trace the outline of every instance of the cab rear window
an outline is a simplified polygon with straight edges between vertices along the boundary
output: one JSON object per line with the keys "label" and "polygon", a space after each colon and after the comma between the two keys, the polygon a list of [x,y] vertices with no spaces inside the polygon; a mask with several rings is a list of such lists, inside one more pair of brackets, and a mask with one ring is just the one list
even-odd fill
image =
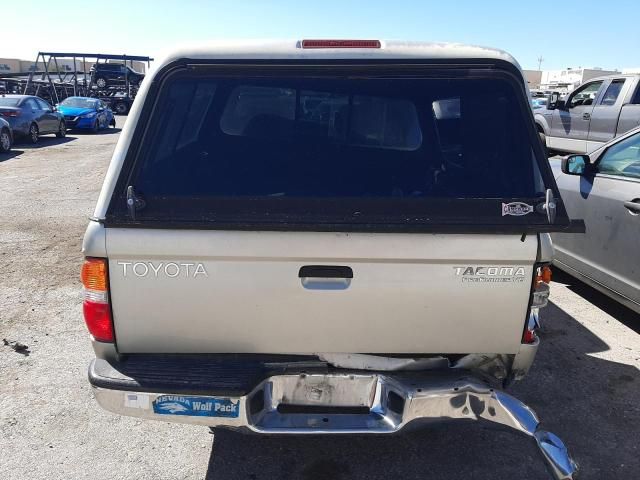
{"label": "cab rear window", "polygon": [[[139,146],[127,181],[146,202],[139,219],[203,221],[218,219],[264,222],[313,223],[424,223],[446,214],[448,222],[482,221],[485,210],[494,223],[501,215],[501,201],[541,198],[545,189],[530,138],[528,112],[523,111],[513,84],[503,78],[423,77],[394,75],[378,77],[315,75],[220,75],[202,73],[177,75],[164,83],[151,116],[149,127]],[[474,213],[470,202],[481,202]]]}
{"label": "cab rear window", "polygon": [[264,87],[243,85],[237,87],[231,92],[220,120],[220,128],[224,134],[257,138],[270,137],[274,139],[283,139],[297,137],[312,137],[323,139],[329,143],[401,150],[417,150],[420,146],[422,138],[416,108],[412,102],[401,99],[337,93],[327,91],[297,90],[290,88]]}

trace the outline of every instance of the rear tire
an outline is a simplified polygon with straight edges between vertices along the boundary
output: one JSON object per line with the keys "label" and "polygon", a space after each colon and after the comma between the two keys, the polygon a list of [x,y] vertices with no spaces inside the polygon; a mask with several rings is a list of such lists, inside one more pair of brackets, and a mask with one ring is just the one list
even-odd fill
{"label": "rear tire", "polygon": [[113,128],[116,128],[116,122],[115,118],[112,118],[112,119],[109,125]]}
{"label": "rear tire", "polygon": [[128,110],[128,105],[124,102],[117,102],[114,106],[114,110],[117,114],[122,115],[123,115],[127,114]]}
{"label": "rear tire", "polygon": [[12,140],[11,135],[8,129],[5,128],[0,131],[0,153],[5,153],[10,151],[12,146]]}
{"label": "rear tire", "polygon": [[61,121],[59,125],[59,128],[55,135],[56,135],[57,138],[62,138],[66,137],[66,126],[65,122]]}
{"label": "rear tire", "polygon": [[37,144],[39,140],[39,130],[36,124],[34,123],[29,127],[28,139],[31,144]]}

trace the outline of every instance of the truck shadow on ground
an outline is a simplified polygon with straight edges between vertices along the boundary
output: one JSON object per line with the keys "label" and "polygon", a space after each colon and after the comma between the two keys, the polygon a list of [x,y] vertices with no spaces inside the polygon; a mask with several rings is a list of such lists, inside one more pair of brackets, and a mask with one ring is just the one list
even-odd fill
{"label": "truck shadow on ground", "polygon": [[[550,478],[533,441],[525,436],[490,425],[471,422],[441,425],[384,437],[316,437],[265,437],[240,434],[222,430],[216,432],[206,476],[207,480],[246,479],[251,480],[280,479],[324,480],[401,478],[406,479],[539,479]],[[637,401],[640,396],[640,379],[637,360],[631,365],[609,361],[590,355],[608,350],[609,346],[552,303],[543,312],[542,343],[535,363],[528,377],[510,389],[511,393],[535,409],[545,428],[559,435],[566,443],[581,468],[581,479],[605,480],[635,477],[640,466],[636,443],[640,412]]]}
{"label": "truck shadow on ground", "polygon": [[630,309],[619,303],[614,301],[606,295],[598,291],[581,281],[557,268],[553,269],[553,278],[554,282],[562,283],[570,290],[588,301],[629,328],[633,330],[637,333],[640,333],[640,315]]}

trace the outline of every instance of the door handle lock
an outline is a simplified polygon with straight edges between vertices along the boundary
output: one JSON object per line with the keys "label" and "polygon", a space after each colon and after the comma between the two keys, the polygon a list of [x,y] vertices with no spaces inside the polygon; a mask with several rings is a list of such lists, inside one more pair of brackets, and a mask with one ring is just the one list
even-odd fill
{"label": "door handle lock", "polygon": [[582,119],[583,118],[585,120],[589,120],[591,117],[590,113],[583,113]]}
{"label": "door handle lock", "polygon": [[624,207],[628,209],[632,215],[639,215],[640,213],[640,199],[635,199],[631,201],[627,201],[623,203]]}

